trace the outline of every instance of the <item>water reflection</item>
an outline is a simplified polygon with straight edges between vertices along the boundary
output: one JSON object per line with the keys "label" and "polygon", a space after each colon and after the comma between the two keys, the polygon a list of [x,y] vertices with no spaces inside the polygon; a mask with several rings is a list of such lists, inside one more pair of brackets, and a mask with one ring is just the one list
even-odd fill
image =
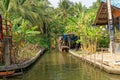
{"label": "water reflection", "polygon": [[67,53],[61,53],[54,51],[50,53],[46,53],[32,68],[27,72],[21,76],[7,79],[10,80],[120,80],[120,76],[118,75],[111,75],[101,71],[102,70],[100,70],[96,68],[95,68],[89,64],[85,63],[87,62],[82,62],[81,60],[77,59],[69,54]]}

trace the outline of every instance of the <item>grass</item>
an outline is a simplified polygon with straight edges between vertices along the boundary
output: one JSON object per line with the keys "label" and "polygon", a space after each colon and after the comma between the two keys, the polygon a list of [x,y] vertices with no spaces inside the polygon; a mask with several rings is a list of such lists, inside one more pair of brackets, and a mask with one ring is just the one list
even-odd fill
{"label": "grass", "polygon": [[20,49],[17,56],[17,63],[21,63],[30,59],[35,56],[38,51],[40,50],[40,46],[38,44],[34,45],[32,44],[28,44],[25,46],[20,48]]}

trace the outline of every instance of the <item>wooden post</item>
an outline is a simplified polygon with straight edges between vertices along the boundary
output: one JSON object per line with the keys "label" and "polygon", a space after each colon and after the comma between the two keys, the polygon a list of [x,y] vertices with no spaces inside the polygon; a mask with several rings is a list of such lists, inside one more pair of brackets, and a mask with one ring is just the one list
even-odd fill
{"label": "wooden post", "polygon": [[71,47],[71,39],[69,34],[68,39],[68,44],[70,50]]}
{"label": "wooden post", "polygon": [[110,0],[107,0],[107,4],[108,12],[108,24],[109,28],[110,40],[110,51],[111,53],[115,53],[114,48],[114,30],[112,18],[111,3]]}
{"label": "wooden post", "polygon": [[118,28],[120,31],[120,16],[119,19],[119,23]]}
{"label": "wooden post", "polygon": [[9,38],[4,38],[4,42],[5,48],[4,49],[5,61],[5,66],[9,66],[11,62],[10,59],[10,52],[9,48],[10,50],[9,45]]}
{"label": "wooden post", "polygon": [[2,23],[2,16],[0,14],[0,39],[3,39],[3,34]]}

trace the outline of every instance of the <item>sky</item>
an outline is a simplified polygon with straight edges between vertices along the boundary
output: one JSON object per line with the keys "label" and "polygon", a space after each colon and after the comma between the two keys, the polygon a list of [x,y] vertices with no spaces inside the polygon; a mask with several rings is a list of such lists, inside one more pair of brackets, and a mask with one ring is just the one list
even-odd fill
{"label": "sky", "polygon": [[[87,7],[91,6],[93,2],[98,1],[96,0],[71,0],[69,1],[76,2],[81,2],[83,6],[84,5]],[[56,8],[58,6],[59,0],[49,0],[53,7],[54,6]]]}

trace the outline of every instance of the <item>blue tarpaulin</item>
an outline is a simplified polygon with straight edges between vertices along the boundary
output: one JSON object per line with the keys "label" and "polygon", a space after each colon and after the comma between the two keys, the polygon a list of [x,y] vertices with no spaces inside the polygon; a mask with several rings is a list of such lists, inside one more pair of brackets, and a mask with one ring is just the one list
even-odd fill
{"label": "blue tarpaulin", "polygon": [[76,36],[72,36],[71,39],[73,41],[75,41],[79,38]]}
{"label": "blue tarpaulin", "polygon": [[64,35],[66,34],[62,35],[62,39],[65,41],[69,40],[68,39],[68,35]]}

